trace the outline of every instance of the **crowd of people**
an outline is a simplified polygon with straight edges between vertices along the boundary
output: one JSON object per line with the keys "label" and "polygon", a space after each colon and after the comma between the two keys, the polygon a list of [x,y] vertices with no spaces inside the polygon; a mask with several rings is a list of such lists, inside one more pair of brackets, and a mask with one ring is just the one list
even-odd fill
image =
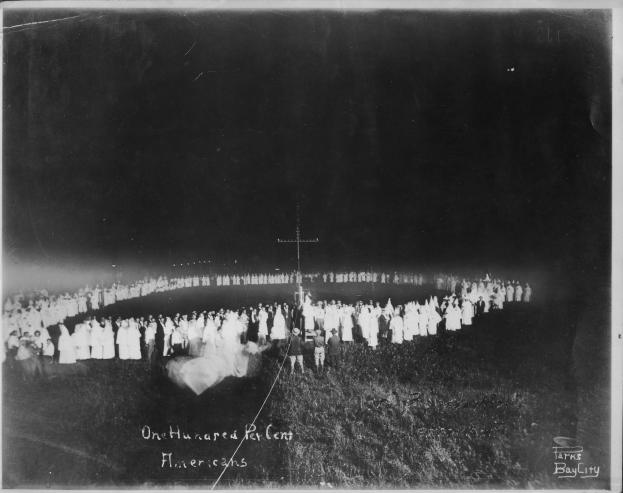
{"label": "crowd of people", "polygon": [[[26,294],[22,292],[6,297],[3,307],[3,332],[5,341],[12,331],[16,330],[20,335],[61,323],[67,319],[106,307],[120,301],[132,299],[157,293],[193,287],[250,286],[311,283],[321,282],[328,283],[369,283],[422,285],[430,281],[421,273],[355,271],[341,272],[307,273],[303,275],[295,272],[229,274],[199,274],[172,277],[162,276],[146,278],[130,283],[116,282],[109,286],[105,286],[98,284],[94,287],[86,286],[73,293],[68,292],[55,294],[42,290]],[[440,274],[434,277],[437,288],[454,290],[454,286],[458,281],[457,277]]]}
{"label": "crowd of people", "polygon": [[[374,350],[381,344],[398,344],[418,338],[436,334],[441,326],[447,331],[455,331],[472,324],[474,318],[493,310],[501,310],[506,303],[530,303],[532,294],[531,285],[490,279],[489,275],[473,282],[444,279],[452,289],[441,299],[433,295],[424,300],[412,301],[394,306],[390,298],[382,307],[380,302],[343,303],[339,300],[314,301],[309,293],[299,297],[298,302],[265,304],[237,309],[200,310],[187,314],[156,314],[138,318],[104,317],[92,313],[76,324],[72,334],[61,320],[58,324],[60,331],[56,348],[45,324],[21,332],[13,328],[5,342],[6,357],[21,364],[26,375],[45,374],[46,365],[68,365],[91,359],[143,360],[153,367],[179,356],[212,358],[249,341],[256,342],[259,348],[271,345],[281,351],[286,350],[291,361],[291,372],[297,363],[304,371],[303,352],[305,347],[313,348],[315,365],[318,370],[324,369],[325,355],[330,364],[338,366],[341,345],[359,342]],[[151,292],[171,283],[141,282],[137,292],[129,289],[129,293]],[[420,282],[420,277],[391,277],[389,282]],[[350,282],[351,277],[347,276],[338,281],[336,275],[333,282]]]}

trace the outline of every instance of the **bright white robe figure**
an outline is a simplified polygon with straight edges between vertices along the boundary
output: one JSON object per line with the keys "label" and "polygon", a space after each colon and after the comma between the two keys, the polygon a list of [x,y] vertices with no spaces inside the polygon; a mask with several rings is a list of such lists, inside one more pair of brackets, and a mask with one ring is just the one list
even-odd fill
{"label": "bright white robe figure", "polygon": [[437,328],[439,323],[442,319],[441,317],[435,308],[429,305],[428,312],[428,323],[427,328],[428,334],[433,335],[437,335]]}
{"label": "bright white robe figure", "polygon": [[388,300],[385,307],[383,311],[383,313],[388,319],[394,315],[394,310],[393,306],[391,302],[391,298],[388,298]]}
{"label": "bright white robe figure", "polygon": [[90,344],[91,346],[91,359],[103,359],[103,328],[98,322],[94,322],[91,328]]}
{"label": "bright white robe figure", "polygon": [[243,345],[239,343],[231,354],[217,353],[210,358],[201,358],[178,357],[167,363],[167,375],[178,387],[188,388],[198,395],[204,392],[209,388],[216,385],[229,376],[239,377],[254,376],[260,367],[261,353],[271,345],[260,346],[250,341]]}
{"label": "bright white robe figure", "polygon": [[60,335],[58,343],[59,359],[59,364],[71,364],[76,363],[75,347],[75,343],[72,337],[69,333],[65,325],[60,324]]}
{"label": "bright white robe figure", "polygon": [[344,306],[341,311],[340,318],[341,333],[342,337],[342,341],[347,342],[353,342],[353,320],[352,318],[353,308],[349,306]]}
{"label": "bright white robe figure", "polygon": [[391,318],[389,329],[391,330],[391,342],[397,344],[402,344],[403,340],[404,328],[404,323],[403,319],[400,315],[396,315]]}
{"label": "bright white robe figure", "polygon": [[202,343],[203,331],[201,327],[198,323],[197,319],[190,319],[188,326],[189,352],[189,356],[193,357],[197,357],[201,355],[201,347]]}
{"label": "bright white robe figure", "polygon": [[461,320],[462,324],[468,326],[472,325],[472,320],[474,316],[474,312],[472,303],[469,299],[465,299],[462,306],[461,311]]}
{"label": "bright white robe figure", "polygon": [[514,289],[512,285],[508,285],[508,286],[506,289],[506,301],[508,302],[512,302],[514,299]]}
{"label": "bright white robe figure", "polygon": [[204,331],[206,321],[205,312],[200,314],[197,318],[197,327],[199,331],[200,335],[200,338],[203,334],[203,329]]}
{"label": "bright white robe figure", "polygon": [[228,312],[226,315],[220,330],[220,340],[217,340],[217,352],[224,356],[229,365],[233,365],[234,361],[235,355],[239,350],[241,346],[239,334],[240,333],[238,320],[236,314],[232,312]]}
{"label": "bright white robe figure", "polygon": [[102,335],[103,348],[103,352],[102,359],[113,359],[115,356],[115,337],[113,329],[111,323],[107,320],[104,327]]}
{"label": "bright white robe figure", "polygon": [[304,337],[308,334],[313,332],[315,327],[314,318],[314,314],[315,310],[311,302],[310,294],[306,294],[304,302],[302,308],[302,314],[304,318],[304,331],[303,335]]}
{"label": "bright white robe figure", "polygon": [[460,330],[461,326],[461,312],[460,308],[456,305],[452,305],[447,308],[445,316],[446,320],[446,331],[455,331]]}
{"label": "bright white robe figure", "polygon": [[273,321],[273,325],[270,332],[270,337],[272,341],[278,340],[282,340],[286,339],[286,323],[280,307],[277,307]]}
{"label": "bright white robe figure", "polygon": [[268,318],[268,314],[263,306],[258,313],[258,338],[262,339],[265,341],[268,335],[268,328],[267,324]]}
{"label": "bright white robe figure", "polygon": [[141,343],[140,345],[141,336],[138,324],[132,318],[129,324],[127,344],[128,350],[128,355],[129,359],[135,360],[139,360],[142,358],[141,351]]}
{"label": "bright white robe figure", "polygon": [[177,330],[182,338],[182,346],[185,350],[188,344],[188,327],[189,323],[187,319],[187,315],[182,315],[182,318],[178,322]]}
{"label": "bright white robe figure", "polygon": [[213,316],[208,316],[205,325],[203,333],[202,342],[203,342],[202,355],[205,357],[209,357],[216,353],[216,339],[218,334],[218,330],[215,322]]}
{"label": "bright white robe figure", "polygon": [[418,311],[418,320],[419,336],[428,336],[428,313],[427,304],[419,306]]}
{"label": "bright white robe figure", "polygon": [[406,309],[404,317],[404,341],[411,341],[415,335],[419,335],[418,320],[418,315],[415,309],[413,304],[409,303]]}
{"label": "bright white robe figure", "polygon": [[170,354],[172,346],[171,337],[175,327],[174,323],[170,317],[166,317],[163,327],[164,340],[163,347],[163,356],[167,356]]}
{"label": "bright white robe figure", "polygon": [[80,323],[75,326],[73,335],[72,336],[76,350],[76,360],[83,360],[90,359],[89,333],[87,327],[86,323]]}
{"label": "bright white robe figure", "polygon": [[47,342],[47,340],[51,338],[48,330],[46,327],[42,327],[39,329],[41,336],[40,334],[41,339],[45,342]]}
{"label": "bright white robe figure", "polygon": [[523,290],[520,284],[517,284],[516,288],[515,289],[515,302],[521,302],[522,300]]}
{"label": "bright white robe figure", "polygon": [[368,306],[363,306],[358,316],[357,322],[361,330],[362,336],[365,340],[369,341],[370,337],[370,327],[371,323],[370,322],[371,314]]}
{"label": "bright white robe figure", "polygon": [[479,293],[478,295],[477,289],[473,288],[468,294],[468,298],[470,302],[474,305],[476,304],[479,298]]}
{"label": "bright white robe figure", "polygon": [[490,309],[491,301],[491,295],[485,292],[485,294],[483,297],[484,304],[483,313],[489,313]]}
{"label": "bright white robe figure", "polygon": [[129,341],[130,337],[129,332],[130,331],[129,324],[127,320],[123,320],[117,332],[116,339],[116,343],[118,347],[119,360],[126,360],[130,358]]}
{"label": "bright white robe figure", "polygon": [[327,306],[325,313],[324,327],[325,329],[325,340],[328,340],[332,335],[332,330],[335,329],[337,330],[339,326],[339,315],[336,307],[333,303]]}
{"label": "bright white robe figure", "polygon": [[478,286],[476,282],[474,280],[471,284],[470,289],[470,291],[474,293],[475,294],[477,292]]}
{"label": "bright white robe figure", "polygon": [[374,350],[378,345],[378,340],[379,324],[378,319],[380,315],[380,310],[371,309],[368,319],[369,323],[368,338],[368,345]]}

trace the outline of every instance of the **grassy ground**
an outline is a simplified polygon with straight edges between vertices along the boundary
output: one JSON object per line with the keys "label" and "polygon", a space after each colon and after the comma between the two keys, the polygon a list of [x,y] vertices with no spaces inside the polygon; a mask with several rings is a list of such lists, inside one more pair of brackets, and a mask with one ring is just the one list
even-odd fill
{"label": "grassy ground", "polygon": [[[572,366],[569,354],[554,333],[547,334],[541,307],[516,306],[482,319],[472,328],[434,338],[421,339],[398,347],[391,344],[373,353],[355,345],[345,352],[343,370],[323,376],[296,376],[281,380],[277,389],[278,398],[272,400],[271,414],[290,424],[297,440],[287,447],[289,480],[293,485],[319,485],[328,483],[340,487],[416,487],[593,488],[607,486],[608,446],[605,404],[608,400],[603,378],[588,389],[569,376]],[[601,480],[560,480],[553,477],[552,438],[558,436],[578,436],[577,420],[586,414],[582,432],[593,463],[601,465]]]}
{"label": "grassy ground", "polygon": [[[371,352],[356,344],[345,350],[342,370],[323,376],[282,374],[255,425],[262,435],[267,425],[293,433],[292,441],[246,440],[235,456],[249,464],[244,468],[229,467],[219,484],[224,487],[272,486],[399,487],[511,487],[534,488],[564,487],[585,488],[604,486],[603,481],[567,481],[553,478],[552,438],[560,435],[581,437],[594,462],[602,466],[601,478],[607,478],[608,449],[607,424],[608,395],[604,349],[591,346],[602,358],[590,366],[594,372],[578,380],[572,357],[574,337],[569,338],[555,315],[560,306],[514,306],[480,320],[475,326],[457,333],[426,338],[398,347],[393,345]],[[148,424],[152,430],[166,430],[170,424],[187,431],[206,433],[238,430],[239,437],[255,416],[273,382],[280,362],[278,355],[266,355],[261,374],[255,379],[229,379],[198,397],[178,389],[140,362],[87,361],[87,373],[27,385],[5,368],[3,383],[3,483],[4,487],[47,486],[211,486],[223,468],[177,469],[161,468],[161,452],[171,452],[177,457],[229,458],[238,445],[238,440],[156,442],[142,439],[141,427]],[[189,300],[172,298],[169,308],[176,311]],[[363,290],[343,296],[371,295]],[[162,309],[162,300],[154,301]]]}

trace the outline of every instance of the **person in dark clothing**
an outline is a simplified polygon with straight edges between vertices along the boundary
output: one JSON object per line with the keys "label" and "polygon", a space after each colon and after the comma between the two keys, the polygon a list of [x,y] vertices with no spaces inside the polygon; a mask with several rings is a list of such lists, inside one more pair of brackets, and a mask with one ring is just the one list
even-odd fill
{"label": "person in dark clothing", "polygon": [[324,369],[325,351],[325,339],[319,326],[318,328],[317,326],[313,340],[314,348],[314,359],[317,372],[320,373]]}
{"label": "person in dark clothing", "polygon": [[302,353],[303,345],[301,339],[299,336],[300,330],[295,327],[292,332],[292,334],[289,339],[289,348],[288,353],[291,365],[291,369],[290,374],[294,374],[295,363],[298,362],[301,368],[301,373],[304,373],[303,351]]}
{"label": "person in dark clothing", "polygon": [[388,343],[391,339],[390,326],[390,318],[387,314],[383,313],[378,319],[379,327],[379,341],[384,345]]}
{"label": "person in dark clothing", "polygon": [[339,337],[337,335],[337,329],[332,329],[332,335],[327,342],[327,355],[326,360],[327,362],[327,366],[334,368],[337,370],[341,367],[341,345]]}
{"label": "person in dark clothing", "polygon": [[485,303],[485,302],[482,296],[480,296],[479,300],[476,302],[475,307],[475,314],[476,316],[480,315],[484,313]]}
{"label": "person in dark clothing", "polygon": [[154,351],[155,354],[153,364],[155,368],[160,365],[162,357],[164,350],[164,325],[165,321],[163,316],[160,314],[158,317],[157,321],[155,338]]}
{"label": "person in dark clothing", "polygon": [[282,309],[283,307],[282,312],[285,319],[286,329],[289,333],[292,327],[292,312],[290,308],[287,303],[284,303]]}

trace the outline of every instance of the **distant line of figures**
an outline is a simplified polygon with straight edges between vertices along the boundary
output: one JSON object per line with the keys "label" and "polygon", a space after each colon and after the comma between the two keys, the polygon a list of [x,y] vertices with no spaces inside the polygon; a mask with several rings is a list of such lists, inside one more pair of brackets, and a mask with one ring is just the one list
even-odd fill
{"label": "distant line of figures", "polygon": [[473,318],[490,311],[503,309],[505,302],[531,302],[532,290],[528,284],[523,288],[517,284],[483,280],[471,284],[464,281],[439,303],[437,296],[431,296],[422,303],[414,301],[394,307],[389,299],[383,308],[379,302],[348,304],[333,300],[313,302],[309,294],[305,295],[299,307],[276,303],[231,310],[193,312],[189,315],[156,316],[122,319],[88,317],[76,325],[72,335],[64,324],[59,324],[58,352],[46,327],[21,336],[14,330],[4,345],[9,358],[31,365],[30,358],[42,359],[50,364],[57,355],[59,364],[72,364],[79,360],[96,359],[146,360],[156,366],[162,358],[183,355],[208,357],[227,347],[227,340],[256,341],[261,345],[271,342],[281,347],[295,332],[302,330],[304,339],[318,345],[320,335],[327,343],[333,334],[342,342],[362,341],[373,350],[382,342],[400,344],[417,336],[435,335],[443,321],[447,331],[455,331],[472,324]]}
{"label": "distant line of figures", "polygon": [[[390,272],[351,271],[338,272],[313,273],[301,275],[295,272],[285,273],[210,274],[170,278],[163,276],[148,278],[127,284],[115,283],[108,287],[97,285],[92,288],[87,286],[72,294],[68,293],[54,295],[42,290],[28,294],[20,293],[7,297],[3,306],[3,333],[5,341],[11,331],[16,330],[21,334],[62,323],[67,319],[112,305],[117,302],[149,295],[149,294],[186,288],[216,286],[244,286],[290,284],[305,282],[346,283],[355,282],[421,285],[430,282],[420,273]],[[441,274],[434,276],[434,282],[438,289],[447,289],[454,292],[454,287],[459,280],[456,276]]]}

